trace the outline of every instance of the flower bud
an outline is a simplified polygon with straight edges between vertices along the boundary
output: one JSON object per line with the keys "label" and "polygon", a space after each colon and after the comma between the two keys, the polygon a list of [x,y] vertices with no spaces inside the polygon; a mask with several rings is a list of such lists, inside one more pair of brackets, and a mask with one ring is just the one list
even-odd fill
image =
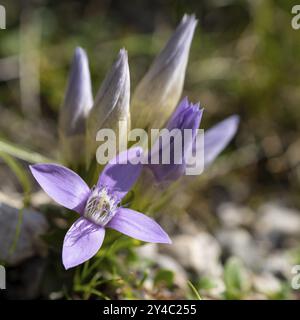
{"label": "flower bud", "polygon": [[77,47],[74,55],[70,74],[67,88],[63,105],[60,111],[59,118],[59,134],[62,156],[64,161],[69,164],[77,164],[84,160],[84,145],[85,141],[86,119],[89,112],[93,104],[93,100],[90,75],[87,56],[83,48]]}
{"label": "flower bud", "polygon": [[166,121],[172,113],[178,102],[182,93],[190,47],[197,21],[194,16],[184,15],[183,19],[161,52],[156,58],[148,71],[138,85],[134,93],[131,105],[132,123],[135,128],[160,128]]}
{"label": "flower bud", "polygon": [[97,132],[101,129],[111,129],[115,130],[116,138],[123,135],[122,134],[124,130],[124,136],[127,136],[127,132],[130,128],[130,114],[129,110],[130,90],[130,78],[127,53],[125,49],[121,49],[119,53],[118,58],[105,78],[96,96],[94,105],[89,115],[87,122],[87,145],[89,150],[88,157],[94,157],[97,145],[96,140]]}

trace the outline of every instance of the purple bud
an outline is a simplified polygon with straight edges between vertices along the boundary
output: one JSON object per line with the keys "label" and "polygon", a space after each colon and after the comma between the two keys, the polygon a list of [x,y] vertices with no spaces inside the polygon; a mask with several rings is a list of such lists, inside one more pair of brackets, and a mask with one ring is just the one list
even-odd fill
{"label": "purple bud", "polygon": [[190,47],[197,22],[194,16],[184,15],[182,20],[159,55],[158,55],[149,69],[138,85],[133,95],[131,106],[132,122],[135,128],[160,128],[170,116],[174,110],[181,96],[184,82]]}
{"label": "purple bud", "polygon": [[[166,134],[163,129],[162,132],[152,147],[149,157],[149,162],[148,167],[152,172],[158,182],[167,181],[172,181],[178,179],[182,174],[183,176],[186,167],[187,157],[189,156],[193,146],[200,123],[203,111],[198,104],[189,103],[188,99],[186,97],[178,106],[171,117],[166,127]],[[163,161],[163,154],[166,154],[170,152],[170,162],[165,164]],[[191,134],[185,140],[184,131],[187,129],[191,129]],[[153,164],[153,159],[159,159],[159,164]],[[182,149],[178,152],[178,147]],[[173,131],[175,135],[171,135]]]}
{"label": "purple bud", "polygon": [[77,46],[73,59],[67,88],[63,105],[60,111],[59,118],[59,132],[62,155],[65,161],[72,164],[80,161],[80,159],[84,159],[84,144],[86,125],[86,119],[93,103],[93,99],[91,86],[91,82],[87,56],[85,52],[82,48],[78,47]]}

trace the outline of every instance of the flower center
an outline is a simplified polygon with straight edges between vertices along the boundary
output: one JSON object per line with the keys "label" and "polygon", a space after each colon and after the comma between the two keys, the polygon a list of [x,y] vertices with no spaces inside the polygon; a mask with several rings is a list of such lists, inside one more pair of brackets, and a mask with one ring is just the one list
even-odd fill
{"label": "flower center", "polygon": [[117,199],[110,195],[105,187],[103,188],[94,187],[90,196],[87,201],[84,212],[84,217],[94,223],[101,226],[105,226],[115,215],[118,203]]}

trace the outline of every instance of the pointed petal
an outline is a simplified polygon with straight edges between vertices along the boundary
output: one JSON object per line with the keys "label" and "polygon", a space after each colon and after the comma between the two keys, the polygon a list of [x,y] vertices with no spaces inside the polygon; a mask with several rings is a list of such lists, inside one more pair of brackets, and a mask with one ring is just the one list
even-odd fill
{"label": "pointed petal", "polygon": [[138,147],[136,148],[132,148],[128,150],[122,152],[109,162],[104,169],[101,174],[98,181],[98,186],[107,186],[120,200],[124,197],[131,188],[138,178],[141,172],[142,166],[140,162],[137,164],[131,164],[130,162],[137,158],[140,158],[142,154],[142,149]]}
{"label": "pointed petal", "polygon": [[95,120],[94,117],[98,120],[98,126],[97,130],[103,127],[108,127],[103,125],[108,118],[110,114],[115,113],[115,117],[116,123],[121,117],[122,119],[127,116],[129,110],[130,88],[130,77],[129,72],[128,57],[126,49],[121,49],[119,53],[118,58],[113,65],[111,69],[104,80],[96,96],[95,103],[93,107],[90,121]]}
{"label": "pointed petal", "polygon": [[[125,49],[121,49],[118,56],[111,69],[107,74],[96,96],[94,105],[89,115],[87,122],[87,136],[89,148],[89,157],[93,157],[95,156],[94,152],[97,146],[96,138],[98,130],[108,128],[114,130],[118,138],[119,134],[119,130],[127,134],[127,127],[129,131],[130,121],[129,101],[130,99],[130,77],[127,52]],[[126,128],[119,127],[119,124],[126,122]]]}
{"label": "pointed petal", "polygon": [[212,163],[219,154],[224,150],[236,133],[239,123],[239,118],[236,114],[227,118],[221,122],[211,128],[204,133],[204,157],[205,167]]}
{"label": "pointed petal", "polygon": [[87,116],[92,106],[93,102],[90,73],[87,56],[83,48],[77,47],[74,55],[64,102],[59,114],[59,138],[61,155],[65,163],[77,165],[85,160],[85,151],[84,144],[85,140],[86,120]]}
{"label": "pointed petal", "polygon": [[66,269],[68,269],[78,265],[86,261],[91,258],[97,253],[101,246],[103,242],[105,234],[105,229],[94,224],[93,224],[84,218],[79,218],[71,227],[66,234],[64,241],[62,255],[63,263]]}
{"label": "pointed petal", "polygon": [[155,181],[158,183],[168,182],[169,183],[178,179],[183,176],[185,171],[186,166],[185,162],[181,164],[174,164],[170,165],[166,164],[152,164],[154,165],[148,164],[146,168],[150,169],[155,178]]}
{"label": "pointed petal", "polygon": [[194,16],[185,15],[176,29],[163,49],[158,55],[143,78],[138,84],[134,92],[131,104],[131,113],[133,126],[139,128],[161,128],[176,107],[182,93],[189,53],[192,40],[197,21]]}
{"label": "pointed petal", "polygon": [[178,122],[178,117],[181,115],[179,114],[184,114],[184,111],[190,108],[191,104],[188,99],[188,97],[184,97],[180,102],[173,113],[172,114],[169,119],[166,127],[170,129],[174,128],[178,128],[180,124]]}
{"label": "pointed petal", "polygon": [[37,181],[46,193],[54,200],[61,205],[69,209],[74,210],[81,214],[82,212],[81,208],[83,203],[87,200],[90,190],[86,183],[81,179],[81,177],[71,170],[63,166],[55,164],[38,164],[30,166],[30,170]]}
{"label": "pointed petal", "polygon": [[73,59],[70,75],[63,106],[60,112],[60,119],[59,127],[62,132],[68,136],[76,134],[85,134],[85,120],[92,106],[93,102],[90,74],[87,55],[83,49],[77,46]]}
{"label": "pointed petal", "polygon": [[170,244],[171,240],[164,230],[155,221],[143,214],[130,209],[120,208],[112,220],[108,223],[107,227],[109,227],[129,236],[139,240],[147,242],[160,243],[166,243]]}

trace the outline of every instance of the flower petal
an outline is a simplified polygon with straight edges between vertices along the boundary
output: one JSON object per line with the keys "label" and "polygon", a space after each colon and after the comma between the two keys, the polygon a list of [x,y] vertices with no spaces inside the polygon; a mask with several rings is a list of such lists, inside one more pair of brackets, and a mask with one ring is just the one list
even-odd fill
{"label": "flower petal", "polygon": [[116,124],[121,119],[123,119],[127,117],[129,111],[130,89],[130,79],[127,50],[121,49],[119,53],[118,58],[113,65],[111,69],[106,76],[96,96],[94,105],[88,119],[88,131],[92,128],[93,140],[96,138],[97,131],[102,128],[108,128],[107,121],[112,114]]}
{"label": "flower petal", "polygon": [[38,164],[30,166],[30,170],[37,181],[46,193],[54,200],[61,205],[69,209],[74,210],[81,214],[82,212],[83,203],[87,200],[90,190],[86,183],[81,179],[81,177],[71,170],[63,166],[55,164]]}
{"label": "flower petal", "polygon": [[124,197],[131,188],[138,178],[141,172],[142,166],[141,162],[134,164],[130,162],[141,157],[142,153],[142,148],[136,147],[138,148],[132,148],[128,150],[122,152],[109,162],[104,169],[101,174],[98,181],[98,187],[103,185],[107,187],[120,199]]}
{"label": "flower petal", "polygon": [[173,113],[170,117],[167,124],[167,128],[171,129],[174,128],[178,127],[178,116],[184,112],[184,111],[190,107],[190,103],[188,99],[188,97],[184,97],[180,102]]}
{"label": "flower petal", "polygon": [[225,148],[229,143],[234,136],[238,128],[239,118],[236,114],[227,118],[214,126],[208,130],[204,134],[204,159],[205,167],[212,163],[215,159]]}
{"label": "flower petal", "polygon": [[134,92],[131,103],[131,111],[133,127],[138,128],[161,128],[165,122],[173,112],[181,96],[184,83],[190,48],[197,21],[193,15],[184,15],[183,19],[176,29],[163,49],[156,58],[145,75],[138,84]]}
{"label": "flower petal", "polygon": [[[186,159],[190,156],[194,143],[196,134],[199,127],[203,112],[203,109],[200,109],[200,104],[193,104],[189,102],[187,98],[184,98],[174,112],[167,124],[167,131],[162,130],[159,136],[156,140],[151,150],[149,158],[149,163],[147,166],[153,173],[157,182],[159,183],[165,181],[174,181],[181,177],[184,174],[186,166]],[[167,164],[162,163],[163,152],[170,152],[170,162]],[[184,137],[184,130],[191,129],[193,133]],[[151,163],[151,159],[160,159],[160,163],[158,164]],[[170,132],[174,132],[174,139],[168,139]],[[184,138],[183,140],[179,139],[176,139],[177,135]],[[183,144],[181,146],[175,145],[175,142]],[[183,151],[180,153],[176,152],[178,149]],[[179,130],[175,134],[174,130]]]}
{"label": "flower petal", "polygon": [[146,242],[161,243],[166,243],[170,244],[171,240],[164,230],[155,221],[143,214],[130,209],[122,208],[117,211],[117,212],[113,219],[107,224],[107,226],[120,232],[136,239],[141,240]]}
{"label": "flower petal", "polygon": [[76,266],[86,261],[94,256],[100,248],[103,242],[105,234],[105,229],[94,224],[90,222],[84,218],[79,218],[71,227],[66,234],[64,240],[62,255],[63,263],[66,269]]}

